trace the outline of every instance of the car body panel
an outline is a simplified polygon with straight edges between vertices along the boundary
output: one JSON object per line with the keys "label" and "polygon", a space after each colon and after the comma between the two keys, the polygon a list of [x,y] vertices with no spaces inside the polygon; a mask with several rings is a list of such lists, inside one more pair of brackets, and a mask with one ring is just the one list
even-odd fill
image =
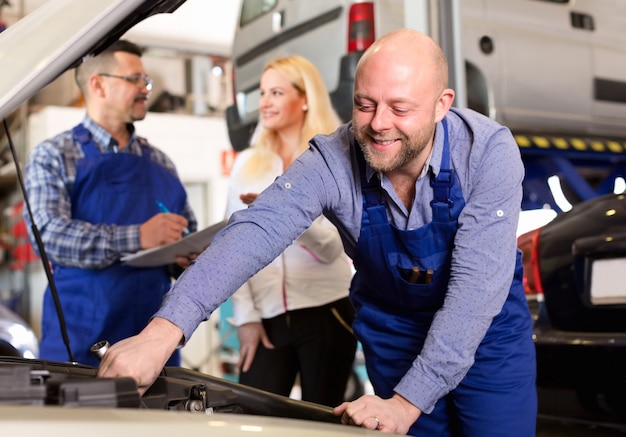
{"label": "car body panel", "polygon": [[[617,415],[626,420],[626,384],[624,384],[624,368],[626,368],[626,335],[619,333],[607,335],[561,331],[550,327],[535,327],[537,362],[537,387],[542,388],[574,391],[580,398],[587,397],[594,400],[594,402],[585,401],[584,406],[595,412],[603,411],[611,416]],[[615,401],[607,407],[607,401],[599,401],[603,398],[608,398]]]}
{"label": "car body panel", "polygon": [[[552,221],[517,238],[525,259],[525,284],[527,291],[540,292],[535,314],[534,337],[537,355],[537,387],[575,390],[586,408],[626,416],[626,291],[624,276],[626,265],[626,194],[609,194],[574,205],[570,211],[558,214]],[[592,295],[599,279],[602,290],[598,296]]]}
{"label": "car body panel", "polygon": [[148,435],[152,437],[207,435],[214,437],[239,437],[254,435],[265,435],[275,437],[291,437],[295,435],[301,437],[343,436],[348,437],[381,435],[379,432],[355,427],[342,426],[302,420],[245,415],[219,414],[192,414],[184,412],[175,412],[121,408],[117,409],[105,408],[67,408],[55,406],[41,407],[35,412],[31,409],[16,406],[0,405],[0,426],[4,435],[40,435],[50,437],[65,437],[69,435],[77,435],[131,437]]}
{"label": "car body panel", "polygon": [[39,346],[38,340],[34,332],[23,319],[0,303],[0,355],[6,355],[17,356],[25,358],[38,358]]}
{"label": "car body panel", "polygon": [[[600,332],[626,332],[626,304],[593,304],[590,295],[591,266],[596,259],[626,259],[626,250],[619,237],[626,233],[626,196],[620,194],[602,196],[576,205],[568,212],[560,214],[552,221],[540,229],[539,238],[539,264],[545,303],[553,327],[567,331]],[[621,287],[626,298],[626,289],[621,281],[614,281],[614,287]],[[595,237],[596,247],[589,247],[587,242],[590,237]],[[606,241],[610,243],[611,250],[600,244]]]}

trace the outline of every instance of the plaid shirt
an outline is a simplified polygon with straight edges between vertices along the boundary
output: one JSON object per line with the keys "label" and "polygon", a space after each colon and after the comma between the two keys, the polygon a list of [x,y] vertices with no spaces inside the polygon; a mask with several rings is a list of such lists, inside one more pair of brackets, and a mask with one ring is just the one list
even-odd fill
{"label": "plaid shirt", "polygon": [[[72,131],[68,130],[34,147],[25,169],[25,185],[35,222],[40,232],[49,260],[53,263],[66,266],[85,268],[103,268],[117,261],[123,254],[135,252],[141,249],[139,231],[140,224],[124,225],[93,223],[71,219],[71,193],[76,174],[76,162],[85,156],[81,146],[73,140]],[[136,135],[134,127],[130,124],[131,138],[127,146],[119,150],[117,142],[109,134],[86,115],[81,123],[90,131],[93,140],[102,153],[126,153],[141,155],[141,146],[146,145],[151,148],[151,159],[177,176],[173,162],[161,151],[148,144],[147,140]],[[197,222],[188,202],[181,215],[185,216],[189,222],[188,229],[193,232],[197,229]],[[31,220],[25,207],[24,215],[33,247],[37,247],[31,231]]]}

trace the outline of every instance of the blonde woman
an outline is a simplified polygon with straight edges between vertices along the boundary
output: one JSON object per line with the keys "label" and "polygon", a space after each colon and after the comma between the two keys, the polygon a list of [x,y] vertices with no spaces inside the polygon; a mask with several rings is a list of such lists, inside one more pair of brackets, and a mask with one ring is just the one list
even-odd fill
{"label": "blonde woman", "polygon": [[[353,312],[348,296],[352,272],[350,261],[344,252],[338,231],[326,218],[320,217],[301,236],[269,265],[244,284],[232,297],[234,316],[240,344],[240,383],[286,396],[290,394],[299,375],[302,400],[333,406],[341,404],[354,359],[356,340],[351,331]],[[318,133],[331,133],[341,124],[332,106],[320,74],[308,60],[298,56],[288,56],[268,63],[261,74],[260,122],[262,126],[255,144],[238,155],[232,170],[227,210],[227,215],[246,207],[307,148],[308,140]]]}

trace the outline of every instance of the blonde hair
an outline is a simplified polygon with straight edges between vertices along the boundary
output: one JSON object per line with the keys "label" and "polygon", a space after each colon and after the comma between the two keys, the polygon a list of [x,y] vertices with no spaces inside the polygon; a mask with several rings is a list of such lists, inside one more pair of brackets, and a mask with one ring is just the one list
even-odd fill
{"label": "blonde hair", "polygon": [[[272,60],[265,65],[263,72],[269,69],[274,69],[284,75],[296,89],[300,95],[306,98],[308,108],[305,115],[300,137],[300,145],[294,153],[294,159],[307,149],[309,140],[316,134],[328,134],[337,129],[341,122],[332,105],[329,95],[319,71],[311,62],[301,56],[293,55]],[[254,145],[254,152],[241,173],[251,176],[260,174],[269,169],[273,155],[277,153],[278,145],[277,133],[270,129],[262,128]]]}

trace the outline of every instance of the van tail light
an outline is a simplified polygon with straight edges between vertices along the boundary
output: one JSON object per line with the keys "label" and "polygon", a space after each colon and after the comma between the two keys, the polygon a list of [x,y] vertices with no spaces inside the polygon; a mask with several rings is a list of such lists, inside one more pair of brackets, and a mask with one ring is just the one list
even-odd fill
{"label": "van tail light", "polygon": [[375,40],[374,13],[374,6],[372,2],[364,2],[351,5],[349,13],[348,34],[348,52],[363,51],[367,49]]}
{"label": "van tail light", "polygon": [[522,251],[522,260],[524,268],[524,275],[523,282],[526,295],[543,295],[543,289],[540,276],[539,253],[539,247],[540,229],[536,229],[521,235],[517,239],[518,248]]}
{"label": "van tail light", "polygon": [[236,83],[235,78],[236,80],[235,73],[235,69],[233,65],[230,70],[231,81],[232,103],[232,104],[236,104],[237,100],[236,96],[237,94],[236,86],[235,85]]}

